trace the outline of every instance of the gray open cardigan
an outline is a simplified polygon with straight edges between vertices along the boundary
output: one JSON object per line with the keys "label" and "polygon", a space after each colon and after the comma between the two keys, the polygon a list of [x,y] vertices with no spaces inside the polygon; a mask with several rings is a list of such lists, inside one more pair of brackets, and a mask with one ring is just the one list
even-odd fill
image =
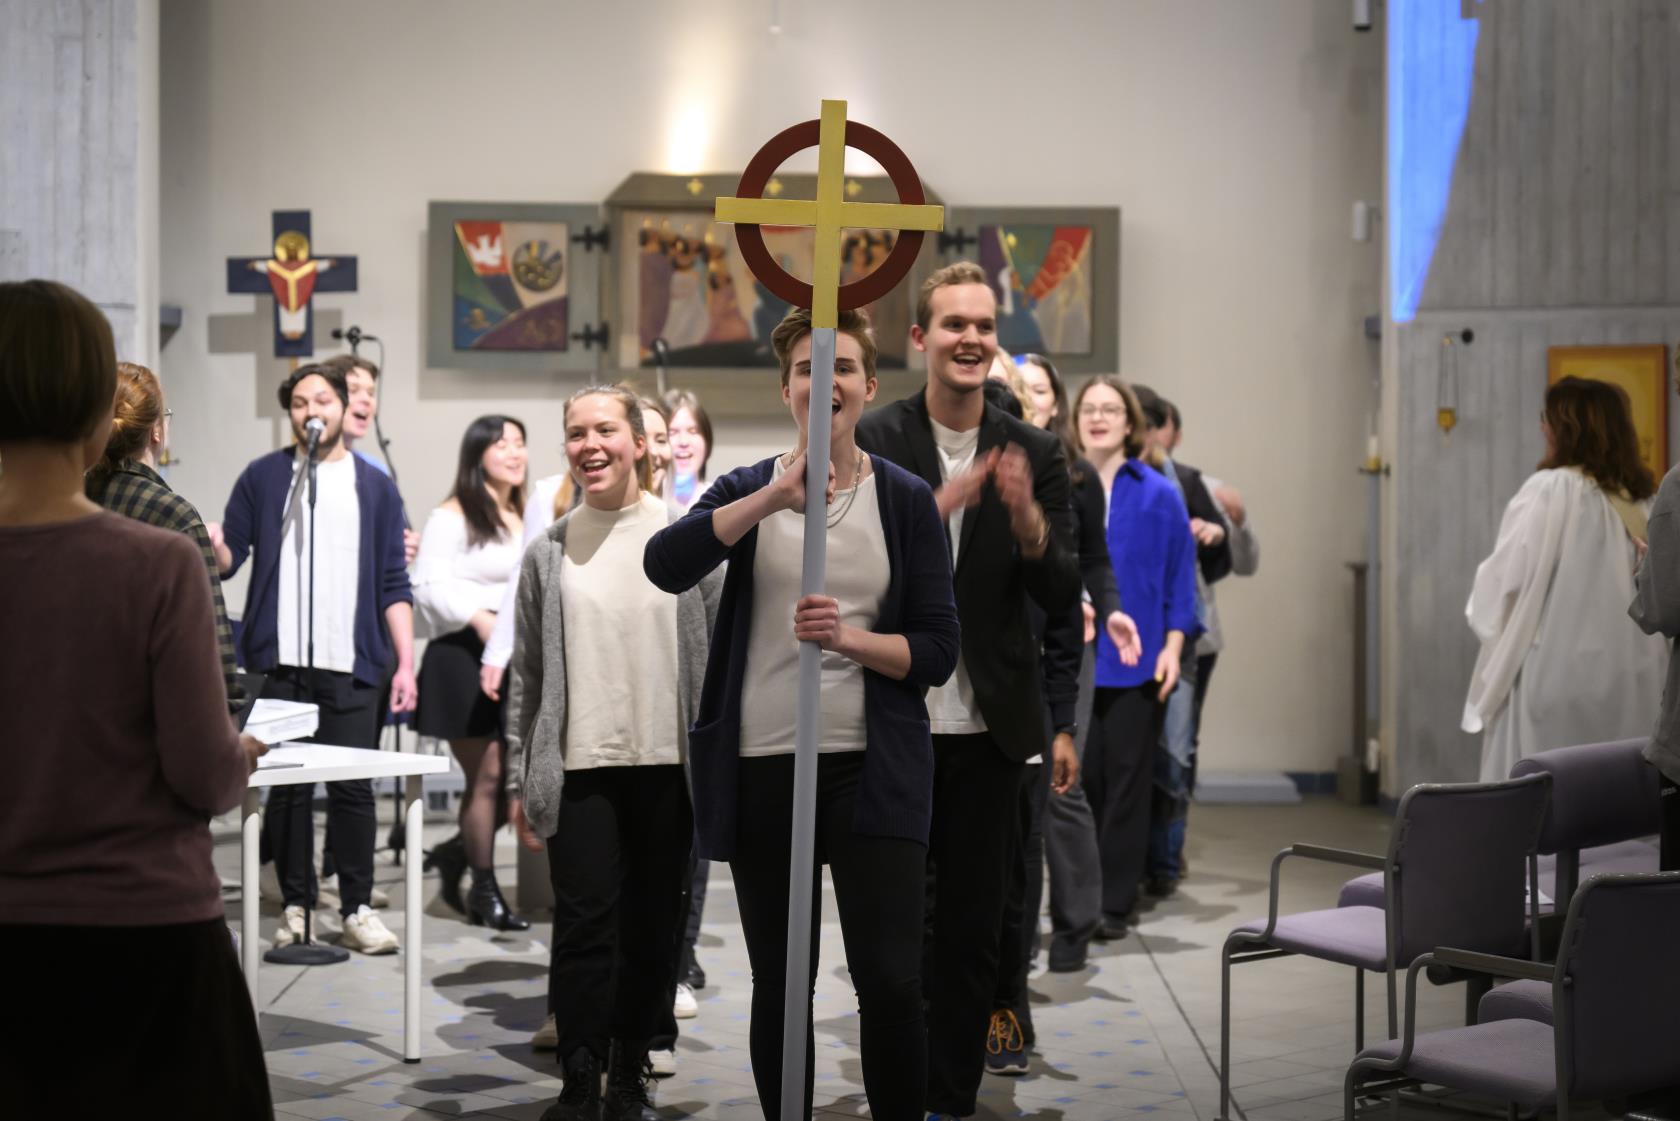
{"label": "gray open cardigan", "polygon": [[[549,837],[556,833],[564,774],[563,741],[566,729],[567,683],[560,577],[569,512],[526,549],[517,579],[514,652],[508,668],[505,765],[508,795],[523,800],[525,816],[538,836]],[[718,608],[724,573],[721,568],[678,597],[678,726],[671,730],[686,770],[688,730],[696,716],[708,655],[709,638]],[[629,578],[647,579],[638,568]]]}

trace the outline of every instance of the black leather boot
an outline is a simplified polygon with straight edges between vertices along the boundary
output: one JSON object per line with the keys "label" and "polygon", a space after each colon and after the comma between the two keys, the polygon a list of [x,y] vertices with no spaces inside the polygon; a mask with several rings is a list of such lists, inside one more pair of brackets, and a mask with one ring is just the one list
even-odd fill
{"label": "black leather boot", "polygon": [[660,1121],[651,1101],[652,1077],[645,1041],[637,1042],[614,1040],[611,1045],[606,1089],[601,1108],[601,1121]]}
{"label": "black leather boot", "polygon": [[471,925],[483,925],[499,931],[523,931],[530,929],[530,921],[511,911],[501,893],[493,869],[472,869],[472,882],[467,901],[466,913]]}
{"label": "black leather boot", "polygon": [[467,868],[467,858],[463,839],[457,834],[428,851],[423,864],[423,871],[438,870],[440,877],[440,896],[448,906],[461,913],[466,914],[466,908],[460,889],[460,881]]}
{"label": "black leather boot", "polygon": [[541,1116],[541,1121],[600,1121],[602,1114],[601,1079],[601,1063],[586,1045],[578,1048],[565,1058],[563,1065],[563,1088],[557,1099]]}

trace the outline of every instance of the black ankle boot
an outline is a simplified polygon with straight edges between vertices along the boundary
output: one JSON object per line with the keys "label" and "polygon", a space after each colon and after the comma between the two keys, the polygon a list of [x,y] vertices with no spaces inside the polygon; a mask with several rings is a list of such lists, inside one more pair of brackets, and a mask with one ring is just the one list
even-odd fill
{"label": "black ankle boot", "polygon": [[601,1121],[601,1063],[586,1045],[578,1048],[565,1058],[563,1065],[563,1088],[557,1099],[541,1116],[541,1121]]}
{"label": "black ankle boot", "polygon": [[606,1089],[601,1108],[601,1121],[659,1121],[658,1114],[654,1111],[651,1098],[652,1076],[645,1042],[634,1043],[615,1039],[611,1045]]}
{"label": "black ankle boot", "polygon": [[499,931],[523,931],[530,929],[530,922],[517,914],[511,911],[501,893],[493,869],[472,869],[472,882],[467,901],[466,913],[471,925],[483,925]]}
{"label": "black ankle boot", "polygon": [[460,881],[467,868],[467,858],[463,839],[457,834],[427,852],[423,865],[423,871],[438,870],[440,877],[440,896],[448,906],[466,915],[466,908],[460,889]]}

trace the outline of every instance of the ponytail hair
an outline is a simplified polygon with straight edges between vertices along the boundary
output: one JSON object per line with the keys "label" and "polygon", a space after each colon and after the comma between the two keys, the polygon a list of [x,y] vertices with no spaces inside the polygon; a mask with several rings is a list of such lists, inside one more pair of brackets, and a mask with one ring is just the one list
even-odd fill
{"label": "ponytail hair", "polygon": [[161,386],[155,374],[143,365],[119,361],[116,365],[116,390],[113,421],[103,456],[91,471],[98,478],[107,478],[120,469],[125,461],[139,458],[151,440],[152,432],[163,419],[164,404]]}

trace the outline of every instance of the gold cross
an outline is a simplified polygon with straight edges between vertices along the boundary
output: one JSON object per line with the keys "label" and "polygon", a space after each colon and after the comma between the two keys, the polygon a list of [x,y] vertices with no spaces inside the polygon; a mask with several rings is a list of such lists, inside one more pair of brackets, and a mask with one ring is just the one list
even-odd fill
{"label": "gold cross", "polygon": [[932,205],[843,202],[845,187],[844,169],[846,101],[824,99],[820,116],[818,182],[815,200],[774,200],[727,197],[717,198],[715,216],[720,221],[745,224],[814,227],[816,232],[814,264],[812,326],[834,328],[838,321],[837,297],[839,285],[841,234],[844,229],[884,229],[934,231],[942,228],[943,207]]}

